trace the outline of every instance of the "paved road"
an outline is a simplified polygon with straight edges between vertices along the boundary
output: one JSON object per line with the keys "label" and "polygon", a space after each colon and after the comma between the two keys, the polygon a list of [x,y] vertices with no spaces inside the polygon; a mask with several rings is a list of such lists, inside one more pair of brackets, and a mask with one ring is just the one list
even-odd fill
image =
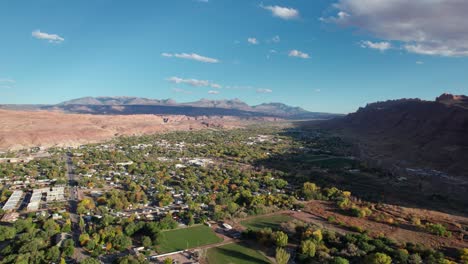
{"label": "paved road", "polygon": [[79,241],[79,237],[81,233],[79,226],[79,216],[77,213],[77,205],[79,201],[78,192],[78,176],[74,174],[74,170],[71,153],[67,153],[66,158],[66,167],[68,179],[69,193],[69,209],[70,217],[72,224],[72,233],[73,239],[75,243],[75,252],[73,258],[79,262],[83,259],[87,257],[84,250],[80,246]]}

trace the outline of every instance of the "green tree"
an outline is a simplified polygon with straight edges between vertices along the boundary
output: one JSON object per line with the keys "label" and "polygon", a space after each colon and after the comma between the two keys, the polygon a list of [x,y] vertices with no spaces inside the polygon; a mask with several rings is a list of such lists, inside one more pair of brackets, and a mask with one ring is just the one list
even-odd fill
{"label": "green tree", "polygon": [[460,262],[463,264],[468,264],[468,248],[465,248],[460,250]]}
{"label": "green tree", "polygon": [[279,247],[285,247],[288,243],[288,235],[281,231],[278,231],[273,233],[273,236],[275,244]]}
{"label": "green tree", "polygon": [[334,257],[330,264],[349,264],[349,261],[347,259],[340,257]]}
{"label": "green tree", "polygon": [[376,254],[372,254],[366,257],[365,262],[367,264],[391,264],[392,262],[392,261],[391,257],[383,253],[374,253]]}
{"label": "green tree", "polygon": [[316,250],[316,245],[313,240],[305,240],[301,242],[300,250],[301,248],[301,253],[307,257],[309,257],[311,258],[315,256]]}
{"label": "green tree", "polygon": [[62,251],[65,257],[71,257],[74,253],[75,248],[74,241],[71,239],[67,239],[63,242],[63,246]]}
{"label": "green tree", "polygon": [[279,246],[276,250],[276,251],[275,257],[277,264],[287,264],[290,258],[290,254],[284,249],[280,247]]}
{"label": "green tree", "polygon": [[52,262],[55,262],[59,260],[60,256],[60,251],[59,247],[55,246],[52,247],[48,249],[46,254],[46,258]]}
{"label": "green tree", "polygon": [[412,254],[408,257],[407,263],[410,264],[421,264],[423,263],[422,259],[420,255],[416,253]]}
{"label": "green tree", "polygon": [[152,246],[152,242],[151,238],[147,236],[143,236],[142,241],[142,245],[146,248],[150,248]]}
{"label": "green tree", "polygon": [[0,226],[0,242],[3,241],[11,239],[15,237],[16,233],[16,229],[13,227],[4,226]]}

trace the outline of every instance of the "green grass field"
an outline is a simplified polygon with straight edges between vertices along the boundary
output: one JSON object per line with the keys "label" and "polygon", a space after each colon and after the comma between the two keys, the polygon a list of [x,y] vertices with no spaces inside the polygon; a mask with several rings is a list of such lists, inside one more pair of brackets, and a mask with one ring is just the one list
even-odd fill
{"label": "green grass field", "polygon": [[286,222],[293,220],[293,218],[287,215],[279,214],[280,215],[265,216],[261,216],[246,220],[242,221],[241,222],[241,223],[244,227],[249,228],[253,230],[258,230],[264,228],[270,228],[274,230],[279,229],[281,223]]}
{"label": "green grass field", "polygon": [[216,264],[220,263],[225,264],[269,264],[270,262],[260,251],[252,249],[245,245],[236,243],[232,243],[220,247],[208,249],[207,253],[208,263],[211,264]]}
{"label": "green grass field", "polygon": [[158,244],[159,253],[165,253],[177,251],[200,246],[205,245],[217,243],[221,242],[223,240],[221,238],[217,237],[213,230],[207,226],[203,225],[198,225],[193,227],[170,230],[161,232],[159,239],[159,246]]}

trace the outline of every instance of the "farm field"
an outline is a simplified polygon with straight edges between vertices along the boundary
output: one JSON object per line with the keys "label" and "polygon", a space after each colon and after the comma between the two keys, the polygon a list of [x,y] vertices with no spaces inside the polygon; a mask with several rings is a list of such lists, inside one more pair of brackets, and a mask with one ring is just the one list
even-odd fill
{"label": "farm field", "polygon": [[207,251],[208,264],[213,264],[222,263],[227,264],[269,264],[270,262],[259,250],[252,249],[247,246],[243,244],[235,243],[230,244],[215,248],[212,248]]}
{"label": "farm field", "polygon": [[265,216],[261,216],[242,221],[240,222],[244,227],[249,228],[253,230],[257,230],[265,228],[270,228],[274,230],[278,229],[280,228],[280,224],[286,222],[293,220],[294,218],[291,217],[287,215],[281,214],[277,215]]}
{"label": "farm field", "polygon": [[216,235],[212,229],[204,225],[197,225],[197,226],[185,228],[177,229],[170,230],[161,232],[159,248],[159,252],[162,253],[172,252],[205,245],[211,244],[218,243],[222,241],[222,239],[216,236]]}

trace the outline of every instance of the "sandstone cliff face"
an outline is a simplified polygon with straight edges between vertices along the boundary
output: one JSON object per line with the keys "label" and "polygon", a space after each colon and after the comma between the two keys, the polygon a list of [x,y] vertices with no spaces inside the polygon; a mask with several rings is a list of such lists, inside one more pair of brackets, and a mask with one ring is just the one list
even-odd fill
{"label": "sandstone cliff face", "polygon": [[416,99],[407,99],[375,103],[369,105],[341,119],[324,123],[324,127],[343,133],[358,141],[365,152],[372,153],[378,158],[387,159],[397,162],[406,162],[411,165],[436,169],[458,175],[468,176],[468,164],[467,160],[468,154],[468,109],[460,105],[464,97],[444,96],[435,102],[431,101],[423,101]]}

